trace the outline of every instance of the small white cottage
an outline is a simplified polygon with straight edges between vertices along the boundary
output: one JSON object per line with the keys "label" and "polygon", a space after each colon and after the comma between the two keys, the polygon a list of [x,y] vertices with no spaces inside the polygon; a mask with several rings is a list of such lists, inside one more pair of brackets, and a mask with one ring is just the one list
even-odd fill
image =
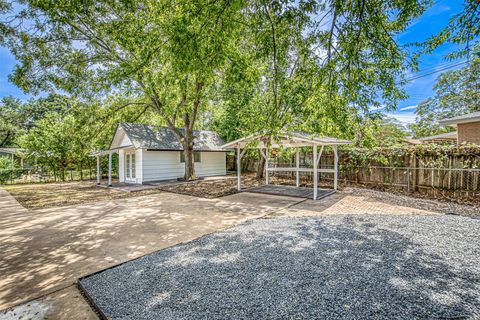
{"label": "small white cottage", "polygon": [[[175,135],[169,128],[130,123],[120,123],[112,140],[109,150],[94,153],[97,158],[97,182],[100,183],[99,166],[99,156],[104,155],[109,155],[109,185],[111,185],[111,153],[118,153],[119,157],[119,182],[139,184],[156,181],[176,179],[183,177],[185,170],[183,148]],[[226,143],[215,133],[211,131],[195,131],[194,150],[195,174],[199,177],[226,175],[226,151],[220,147]]]}

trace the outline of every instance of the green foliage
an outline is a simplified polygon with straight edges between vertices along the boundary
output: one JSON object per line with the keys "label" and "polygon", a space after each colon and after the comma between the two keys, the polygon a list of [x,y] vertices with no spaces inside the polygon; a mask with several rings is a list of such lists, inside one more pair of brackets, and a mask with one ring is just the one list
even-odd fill
{"label": "green foliage", "polygon": [[70,107],[66,97],[59,95],[51,94],[49,96],[37,99],[31,99],[25,102],[11,97],[4,97],[0,102],[0,147],[13,145],[16,137],[27,131],[34,126],[36,121],[42,118],[46,114],[51,112],[60,113],[67,111]]}
{"label": "green foliage", "polygon": [[441,74],[434,85],[435,95],[419,104],[416,110],[417,117],[416,122],[411,128],[417,137],[427,136],[445,132],[452,131],[452,128],[446,128],[439,125],[439,120],[469,113],[473,112],[480,111],[480,57],[471,61],[469,65],[461,69],[447,72]]}
{"label": "green foliage", "polygon": [[[108,148],[118,122],[137,122],[144,123],[155,119],[148,110],[139,110],[131,100],[120,97],[111,97],[105,100],[104,105],[98,100],[80,100],[64,96],[56,100],[56,104],[51,104],[51,110],[64,110],[60,112],[50,111],[35,121],[34,126],[16,139],[16,143],[22,148],[24,157],[42,167],[55,172],[58,176],[63,177],[64,169],[80,169],[90,167],[94,164],[94,158],[88,156],[92,150],[104,149]],[[31,104],[35,104],[32,99]]]}
{"label": "green foliage", "polygon": [[[447,145],[429,144],[423,145],[398,145],[387,147],[363,148],[358,148],[353,146],[349,146],[341,148],[343,162],[342,163],[345,167],[350,168],[374,165],[397,166],[405,166],[404,158],[417,157],[423,157],[430,156],[432,159],[427,163],[423,163],[422,166],[435,168],[444,166],[444,160],[451,156],[470,155],[480,157],[480,146],[475,144]],[[472,167],[477,167],[474,163]]]}
{"label": "green foliage", "polygon": [[372,148],[377,147],[386,147],[395,146],[401,144],[405,144],[407,135],[408,133],[401,123],[400,123],[395,119],[383,116],[384,117],[372,118],[367,118],[363,119],[362,123],[359,127],[355,136],[354,145],[362,147]]}
{"label": "green foliage", "polygon": [[352,139],[365,128],[365,121],[375,121],[377,115],[369,111],[371,107],[382,104],[388,109],[392,109],[398,100],[405,96],[399,82],[406,68],[415,66],[415,60],[406,60],[407,52],[395,43],[395,35],[405,29],[410,21],[421,14],[428,5],[428,1],[366,1],[283,1],[279,2],[255,1],[251,3],[246,19],[249,23],[244,29],[241,50],[236,52],[229,67],[222,75],[214,110],[209,114],[213,117],[212,126],[229,140],[247,134],[263,131],[270,132],[302,130],[322,135],[331,135]]}
{"label": "green foliage", "polygon": [[0,184],[3,184],[9,180],[15,168],[15,163],[10,157],[6,156],[0,156]]}
{"label": "green foliage", "polygon": [[424,43],[422,44],[424,53],[430,53],[441,45],[448,43],[462,46],[459,50],[450,53],[445,57],[450,60],[462,57],[469,56],[472,51],[477,57],[480,52],[480,26],[480,2],[477,0],[464,0],[464,9],[459,13],[450,18],[449,24],[436,35],[430,38]]}

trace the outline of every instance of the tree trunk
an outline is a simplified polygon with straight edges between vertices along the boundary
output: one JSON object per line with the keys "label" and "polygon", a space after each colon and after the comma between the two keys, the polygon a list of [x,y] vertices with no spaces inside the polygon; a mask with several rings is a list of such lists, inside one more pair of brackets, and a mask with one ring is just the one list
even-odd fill
{"label": "tree trunk", "polygon": [[260,179],[264,177],[265,161],[265,160],[260,150],[261,149],[257,149],[257,151],[259,159],[257,168],[256,177],[258,179]]}
{"label": "tree trunk", "polygon": [[185,127],[185,132],[182,143],[184,149],[185,163],[185,173],[184,178],[187,182],[188,181],[196,179],[194,165],[194,151],[193,130],[188,129],[190,128]]}

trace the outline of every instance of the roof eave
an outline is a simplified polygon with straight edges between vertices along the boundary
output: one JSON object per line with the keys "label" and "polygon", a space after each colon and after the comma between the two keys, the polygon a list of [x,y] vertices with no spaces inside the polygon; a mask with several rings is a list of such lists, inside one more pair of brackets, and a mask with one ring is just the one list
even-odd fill
{"label": "roof eave", "polygon": [[455,126],[458,124],[471,123],[476,122],[480,122],[480,117],[472,117],[474,118],[460,119],[455,120],[453,119],[447,119],[439,121],[440,124],[448,126]]}

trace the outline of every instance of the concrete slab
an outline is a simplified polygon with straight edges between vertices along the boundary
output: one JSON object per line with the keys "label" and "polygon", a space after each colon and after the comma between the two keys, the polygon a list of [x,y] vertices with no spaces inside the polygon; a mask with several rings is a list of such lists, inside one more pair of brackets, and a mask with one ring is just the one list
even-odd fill
{"label": "concrete slab", "polygon": [[[309,199],[313,199],[313,189],[311,188],[290,186],[286,185],[262,185],[262,186],[250,188],[245,191],[256,193],[277,195],[280,196],[286,196],[304,198]],[[335,190],[329,189],[317,189],[317,200],[323,199],[323,198],[335,193]]]}
{"label": "concrete slab", "polygon": [[263,194],[252,192],[245,191],[243,192],[234,194],[222,197],[220,199],[241,205],[245,205],[248,206],[254,204],[260,208],[274,208],[279,209],[288,208],[305,200],[297,197],[274,195],[267,194]]}
{"label": "concrete slab", "polygon": [[[19,212],[25,212],[28,210],[22,206],[18,201],[5,190],[0,188],[0,213],[4,213],[13,214]],[[1,219],[4,219],[3,215]]]}

